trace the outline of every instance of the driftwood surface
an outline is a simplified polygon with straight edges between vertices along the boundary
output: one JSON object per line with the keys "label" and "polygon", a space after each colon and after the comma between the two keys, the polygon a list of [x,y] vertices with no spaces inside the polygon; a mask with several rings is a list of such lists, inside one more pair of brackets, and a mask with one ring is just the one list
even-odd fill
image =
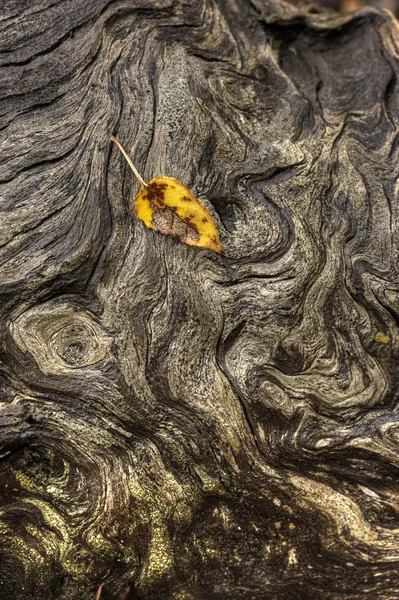
{"label": "driftwood surface", "polygon": [[[398,25],[390,13],[368,8],[349,15],[318,14],[267,0],[18,0],[2,3],[0,14],[0,224],[0,390],[0,600],[93,600],[102,583],[101,600],[132,599],[220,600],[397,599],[399,592],[399,445],[398,149]],[[176,177],[191,189],[216,220],[225,255],[182,244],[146,228],[134,215],[133,205],[139,186],[120,153],[108,140],[112,133],[120,139],[146,181],[159,174]]]}

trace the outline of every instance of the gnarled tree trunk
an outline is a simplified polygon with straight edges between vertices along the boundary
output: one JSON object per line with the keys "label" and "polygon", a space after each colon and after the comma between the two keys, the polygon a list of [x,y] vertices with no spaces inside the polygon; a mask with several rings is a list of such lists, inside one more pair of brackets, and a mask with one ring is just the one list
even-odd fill
{"label": "gnarled tree trunk", "polygon": [[[0,25],[1,185],[0,527],[1,549],[0,598],[6,600],[92,600],[102,582],[101,600],[118,598],[195,600],[394,599],[399,594],[398,236],[398,28],[390,14],[368,8],[346,16],[307,13],[276,0],[63,0],[17,0],[2,5]],[[112,133],[121,140],[146,180],[160,174],[174,176],[187,185],[212,214],[220,233],[225,255],[180,244],[145,227],[134,215],[133,202],[139,188],[120,153],[108,142]]]}

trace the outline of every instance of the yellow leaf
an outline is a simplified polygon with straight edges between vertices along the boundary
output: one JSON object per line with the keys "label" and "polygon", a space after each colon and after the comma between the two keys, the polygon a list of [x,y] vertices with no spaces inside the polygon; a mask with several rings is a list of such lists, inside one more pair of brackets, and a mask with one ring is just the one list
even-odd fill
{"label": "yellow leaf", "polygon": [[390,338],[383,333],[382,332],[378,332],[375,337],[375,341],[379,343],[387,344],[390,342]]}
{"label": "yellow leaf", "polygon": [[115,143],[124,155],[142,187],[135,201],[135,211],[137,216],[150,228],[165,235],[169,235],[180,242],[190,245],[209,248],[222,254],[222,248],[214,221],[207,209],[195,198],[188,188],[174,178],[161,176],[155,178],[146,184],[137,171],[129,157],[115,137],[111,135],[111,140]]}

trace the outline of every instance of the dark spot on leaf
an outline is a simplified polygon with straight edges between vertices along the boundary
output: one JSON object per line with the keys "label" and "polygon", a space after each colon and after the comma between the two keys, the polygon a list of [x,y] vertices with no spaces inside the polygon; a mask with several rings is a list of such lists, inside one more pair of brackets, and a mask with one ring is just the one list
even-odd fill
{"label": "dark spot on leaf", "polygon": [[168,187],[167,184],[159,184],[155,182],[153,182],[147,185],[147,197],[150,201],[156,199],[162,201],[160,202],[164,202],[164,190]]}
{"label": "dark spot on leaf", "polygon": [[200,239],[199,233],[195,227],[180,218],[172,209],[172,207],[165,206],[164,209],[155,208],[152,220],[153,227],[159,232],[169,236],[183,243],[187,243],[188,240],[197,241]]}

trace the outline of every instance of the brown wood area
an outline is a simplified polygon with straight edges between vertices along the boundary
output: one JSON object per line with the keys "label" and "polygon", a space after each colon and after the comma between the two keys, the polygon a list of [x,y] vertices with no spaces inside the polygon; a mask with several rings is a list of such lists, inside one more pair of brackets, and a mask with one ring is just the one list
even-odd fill
{"label": "brown wood area", "polygon": [[[399,356],[398,199],[399,41],[397,20],[387,11],[367,7],[350,14],[321,13],[275,0],[17,0],[1,3],[0,16],[0,600],[11,600],[143,600],[396,600],[399,596]],[[109,139],[113,134],[122,142],[146,182],[159,175],[174,177],[186,185],[211,214],[219,232],[224,254],[183,244],[146,227],[136,216],[133,202],[140,188],[122,155]]]}

